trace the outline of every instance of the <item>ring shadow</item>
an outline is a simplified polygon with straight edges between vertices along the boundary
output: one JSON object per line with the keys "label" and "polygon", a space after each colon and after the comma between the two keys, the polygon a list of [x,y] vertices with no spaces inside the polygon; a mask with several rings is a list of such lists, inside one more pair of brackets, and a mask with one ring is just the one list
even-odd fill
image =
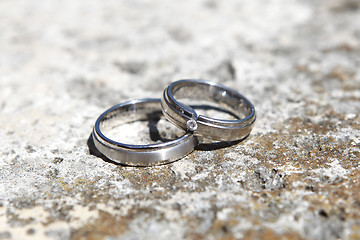
{"label": "ring shadow", "polygon": [[[170,140],[162,137],[161,136],[157,125],[160,120],[162,115],[162,111],[157,111],[146,115],[147,116],[150,140],[154,141],[158,141],[165,142]],[[245,140],[249,135],[248,135],[243,138],[235,141],[221,141],[209,143],[201,143],[196,146],[194,150],[207,151],[211,151],[229,147],[233,146]],[[106,162],[112,163],[120,166],[124,166],[129,167],[129,165],[119,163],[112,160],[107,157],[99,151],[97,149],[94,143],[93,134],[91,133],[87,140],[87,144],[89,149],[89,153],[104,160]],[[221,108],[209,105],[191,105],[192,109],[214,110],[228,114],[236,118],[238,118],[236,115],[229,111]]]}
{"label": "ring shadow", "polygon": [[100,152],[96,147],[94,143],[93,136],[93,134],[91,133],[87,141],[87,145],[89,149],[89,153],[94,156],[101,158],[103,161],[117,165],[122,166],[127,166],[127,165],[119,163],[116,162],[110,159]]}
{"label": "ring shadow", "polygon": [[206,151],[211,151],[216,150],[233,146],[245,140],[249,135],[248,135],[243,138],[239,140],[231,141],[221,141],[209,143],[202,143],[198,144],[195,148],[195,150]]}

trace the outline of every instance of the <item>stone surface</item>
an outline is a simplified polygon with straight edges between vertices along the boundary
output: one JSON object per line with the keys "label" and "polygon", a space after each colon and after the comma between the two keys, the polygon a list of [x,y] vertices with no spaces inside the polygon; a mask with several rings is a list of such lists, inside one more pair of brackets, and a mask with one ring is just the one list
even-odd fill
{"label": "stone surface", "polygon": [[[360,239],[360,148],[360,29],[360,2],[355,0],[316,0],[190,1],[105,0],[51,1],[1,0],[0,5],[0,184],[0,239],[289,239]],[[202,78],[220,82],[245,94],[255,105],[258,118],[252,134],[244,141],[229,147],[210,150],[201,146],[191,154],[177,162],[162,166],[142,168],[125,167],[106,162],[88,152],[87,140],[97,116],[107,108],[128,99],[160,96],[164,88],[172,81],[184,78]],[[138,129],[133,126],[124,136]]]}

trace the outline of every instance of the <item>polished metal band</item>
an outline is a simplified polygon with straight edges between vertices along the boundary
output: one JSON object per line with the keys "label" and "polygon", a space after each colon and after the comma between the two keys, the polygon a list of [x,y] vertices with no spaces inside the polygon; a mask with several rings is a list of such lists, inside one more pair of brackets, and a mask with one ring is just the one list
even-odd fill
{"label": "polished metal band", "polygon": [[[163,96],[161,101],[163,112],[166,118],[177,126],[183,129],[192,131],[196,135],[204,137],[212,140],[227,141],[234,141],[242,139],[249,135],[256,118],[255,113],[255,109],[251,102],[238,92],[222,85],[210,81],[187,79],[189,80],[181,80],[171,83],[164,91]],[[221,120],[197,114],[193,108],[178,101],[174,98],[180,99],[181,98],[204,100],[219,104],[227,110],[231,112],[232,115],[236,116],[236,120]]]}
{"label": "polished metal band", "polygon": [[95,147],[104,155],[111,160],[118,163],[134,166],[145,166],[162,164],[174,161],[179,159],[191,152],[198,143],[197,137],[196,137],[190,132],[184,133],[184,135],[177,139],[158,144],[140,145],[134,145],[117,142],[110,139],[102,133],[122,124],[133,121],[146,120],[149,116],[149,114],[161,114],[161,103],[160,99],[141,99],[139,100],[133,100],[115,106],[109,109],[99,116],[93,129],[93,139]]}

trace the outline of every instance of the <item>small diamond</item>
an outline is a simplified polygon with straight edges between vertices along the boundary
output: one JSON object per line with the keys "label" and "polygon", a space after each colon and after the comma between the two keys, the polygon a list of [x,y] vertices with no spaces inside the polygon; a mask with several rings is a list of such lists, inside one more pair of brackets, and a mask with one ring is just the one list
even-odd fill
{"label": "small diamond", "polygon": [[191,131],[193,131],[197,130],[198,126],[195,120],[194,119],[190,119],[189,121],[188,119],[186,126],[187,124],[187,129]]}

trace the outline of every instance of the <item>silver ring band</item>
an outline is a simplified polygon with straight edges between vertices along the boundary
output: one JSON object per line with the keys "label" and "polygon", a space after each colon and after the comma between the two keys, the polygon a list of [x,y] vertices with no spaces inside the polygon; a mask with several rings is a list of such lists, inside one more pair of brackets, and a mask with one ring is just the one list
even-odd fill
{"label": "silver ring band", "polygon": [[[249,135],[256,118],[255,113],[255,109],[251,102],[238,92],[220,84],[208,81],[188,79],[186,80],[181,80],[171,83],[164,91],[161,102],[164,115],[170,122],[183,129],[192,131],[195,135],[204,137],[211,140],[228,141],[234,141],[242,139]],[[234,115],[237,118],[234,120],[225,120],[217,119],[197,114],[193,108],[178,101],[175,98],[201,99],[219,104]]]}
{"label": "silver ring band", "polygon": [[93,139],[95,147],[104,155],[111,160],[118,163],[134,166],[148,166],[168,163],[179,159],[191,152],[198,143],[197,137],[196,137],[190,132],[186,132],[184,135],[177,139],[158,144],[140,145],[134,145],[117,142],[112,140],[105,136],[103,132],[114,127],[127,122],[147,119],[150,113],[161,113],[161,99],[140,99],[126,102],[115,106],[109,109],[99,116],[93,129]]}

